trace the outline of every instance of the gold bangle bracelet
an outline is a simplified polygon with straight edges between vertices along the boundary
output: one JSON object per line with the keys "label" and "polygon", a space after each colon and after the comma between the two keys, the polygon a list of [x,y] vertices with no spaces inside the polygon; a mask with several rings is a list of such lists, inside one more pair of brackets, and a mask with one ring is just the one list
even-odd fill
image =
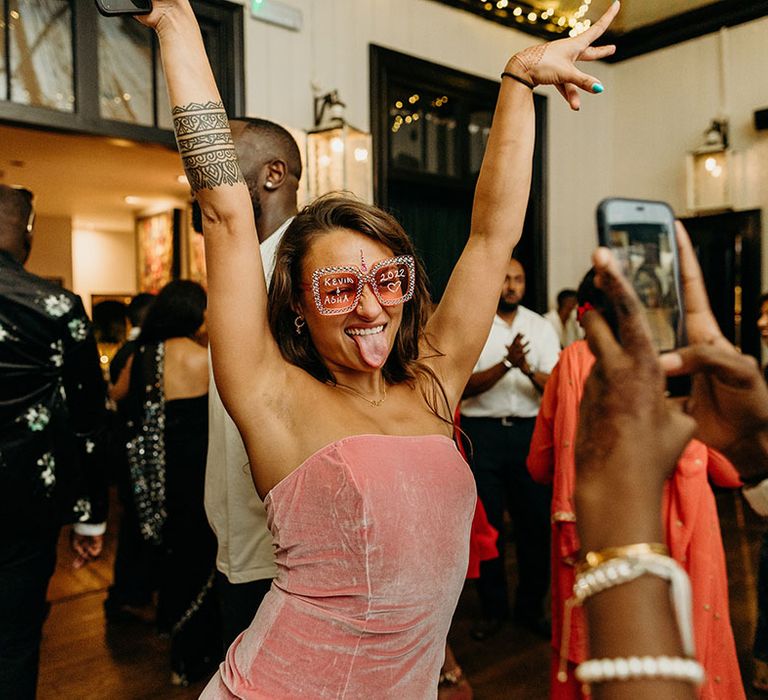
{"label": "gold bangle bracelet", "polygon": [[640,554],[655,554],[665,556],[669,556],[669,550],[666,545],[659,543],[638,543],[622,546],[605,548],[597,551],[590,551],[585,555],[584,560],[577,565],[576,569],[577,575],[597,567],[607,561],[612,559],[629,557]]}

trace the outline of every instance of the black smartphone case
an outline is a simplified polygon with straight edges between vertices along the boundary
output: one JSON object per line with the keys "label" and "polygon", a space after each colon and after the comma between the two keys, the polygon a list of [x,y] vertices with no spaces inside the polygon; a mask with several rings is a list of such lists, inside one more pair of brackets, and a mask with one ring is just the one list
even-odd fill
{"label": "black smartphone case", "polygon": [[99,13],[106,17],[111,17],[129,15],[142,15],[151,13],[152,9],[152,4],[151,0],[136,0],[135,2],[132,0],[95,0],[96,6]]}

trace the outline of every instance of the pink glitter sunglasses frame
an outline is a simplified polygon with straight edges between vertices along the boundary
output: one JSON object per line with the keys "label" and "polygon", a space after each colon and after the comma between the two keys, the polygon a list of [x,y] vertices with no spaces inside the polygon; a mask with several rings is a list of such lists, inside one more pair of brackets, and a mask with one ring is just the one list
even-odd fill
{"label": "pink glitter sunglasses frame", "polygon": [[[364,287],[369,285],[381,306],[394,306],[402,304],[412,299],[415,287],[415,262],[413,257],[409,255],[386,258],[378,262],[371,267],[366,273],[356,266],[334,266],[317,269],[313,272],[311,286],[316,307],[320,315],[338,315],[351,312],[357,307]],[[357,286],[353,300],[341,308],[328,308],[323,305],[320,288],[320,281],[323,276],[341,274],[355,275],[357,279]],[[393,265],[405,265],[408,270],[408,288],[398,300],[386,299],[379,289],[379,284],[376,279],[376,275],[381,269]]]}

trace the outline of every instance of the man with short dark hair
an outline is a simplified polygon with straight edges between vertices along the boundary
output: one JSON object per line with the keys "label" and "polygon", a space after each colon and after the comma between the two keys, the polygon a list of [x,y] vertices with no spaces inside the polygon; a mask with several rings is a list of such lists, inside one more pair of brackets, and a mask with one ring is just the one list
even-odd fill
{"label": "man with short dark hair", "polygon": [[[239,633],[249,625],[277,572],[271,534],[267,528],[264,506],[254,487],[244,446],[236,426],[223,407],[211,373],[209,396],[209,444],[206,474],[205,502],[207,515],[218,541],[217,566],[217,583],[222,615],[222,641],[225,651]],[[267,284],[271,280],[278,243],[297,212],[297,193],[302,171],[300,151],[293,137],[283,127],[263,119],[244,118],[231,120],[230,125],[241,169],[250,193]]]}
{"label": "man with short dark hair", "polygon": [[543,389],[559,357],[559,343],[553,328],[544,318],[520,304],[525,292],[525,272],[520,262],[513,258],[510,262],[489,337],[466,387],[461,407],[461,426],[471,441],[471,465],[476,481],[479,497],[483,502],[489,521],[499,532],[498,547],[500,555],[497,559],[481,562],[477,587],[482,608],[482,618],[472,627],[471,634],[476,640],[484,640],[498,631],[510,615],[504,558],[505,532],[504,511],[508,512],[512,521],[517,553],[518,582],[513,613],[516,622],[542,636],[548,633],[544,604],[549,585],[550,488],[534,483],[525,465]]}
{"label": "man with short dark hair", "polygon": [[28,700],[35,697],[41,635],[46,612],[46,590],[56,562],[56,547],[61,524],[75,522],[71,540],[79,566],[97,557],[101,553],[107,502],[107,480],[100,449],[105,421],[105,395],[98,354],[90,323],[78,296],[26,271],[23,266],[31,250],[34,213],[30,191],[0,184],[0,534],[0,697],[4,700]]}
{"label": "man with short dark hair", "polygon": [[576,316],[576,312],[578,303],[576,290],[567,288],[561,290],[557,296],[557,308],[549,311],[544,316],[552,325],[558,335],[561,348],[564,348],[577,340],[583,338],[583,332],[578,323]]}

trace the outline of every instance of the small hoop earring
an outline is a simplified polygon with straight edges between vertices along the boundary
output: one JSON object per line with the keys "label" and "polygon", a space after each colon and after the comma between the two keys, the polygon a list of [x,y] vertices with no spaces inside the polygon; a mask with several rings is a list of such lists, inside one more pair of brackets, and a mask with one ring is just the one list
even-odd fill
{"label": "small hoop earring", "polygon": [[301,315],[297,315],[294,320],[295,331],[297,335],[302,335],[302,330],[306,324],[304,317]]}

